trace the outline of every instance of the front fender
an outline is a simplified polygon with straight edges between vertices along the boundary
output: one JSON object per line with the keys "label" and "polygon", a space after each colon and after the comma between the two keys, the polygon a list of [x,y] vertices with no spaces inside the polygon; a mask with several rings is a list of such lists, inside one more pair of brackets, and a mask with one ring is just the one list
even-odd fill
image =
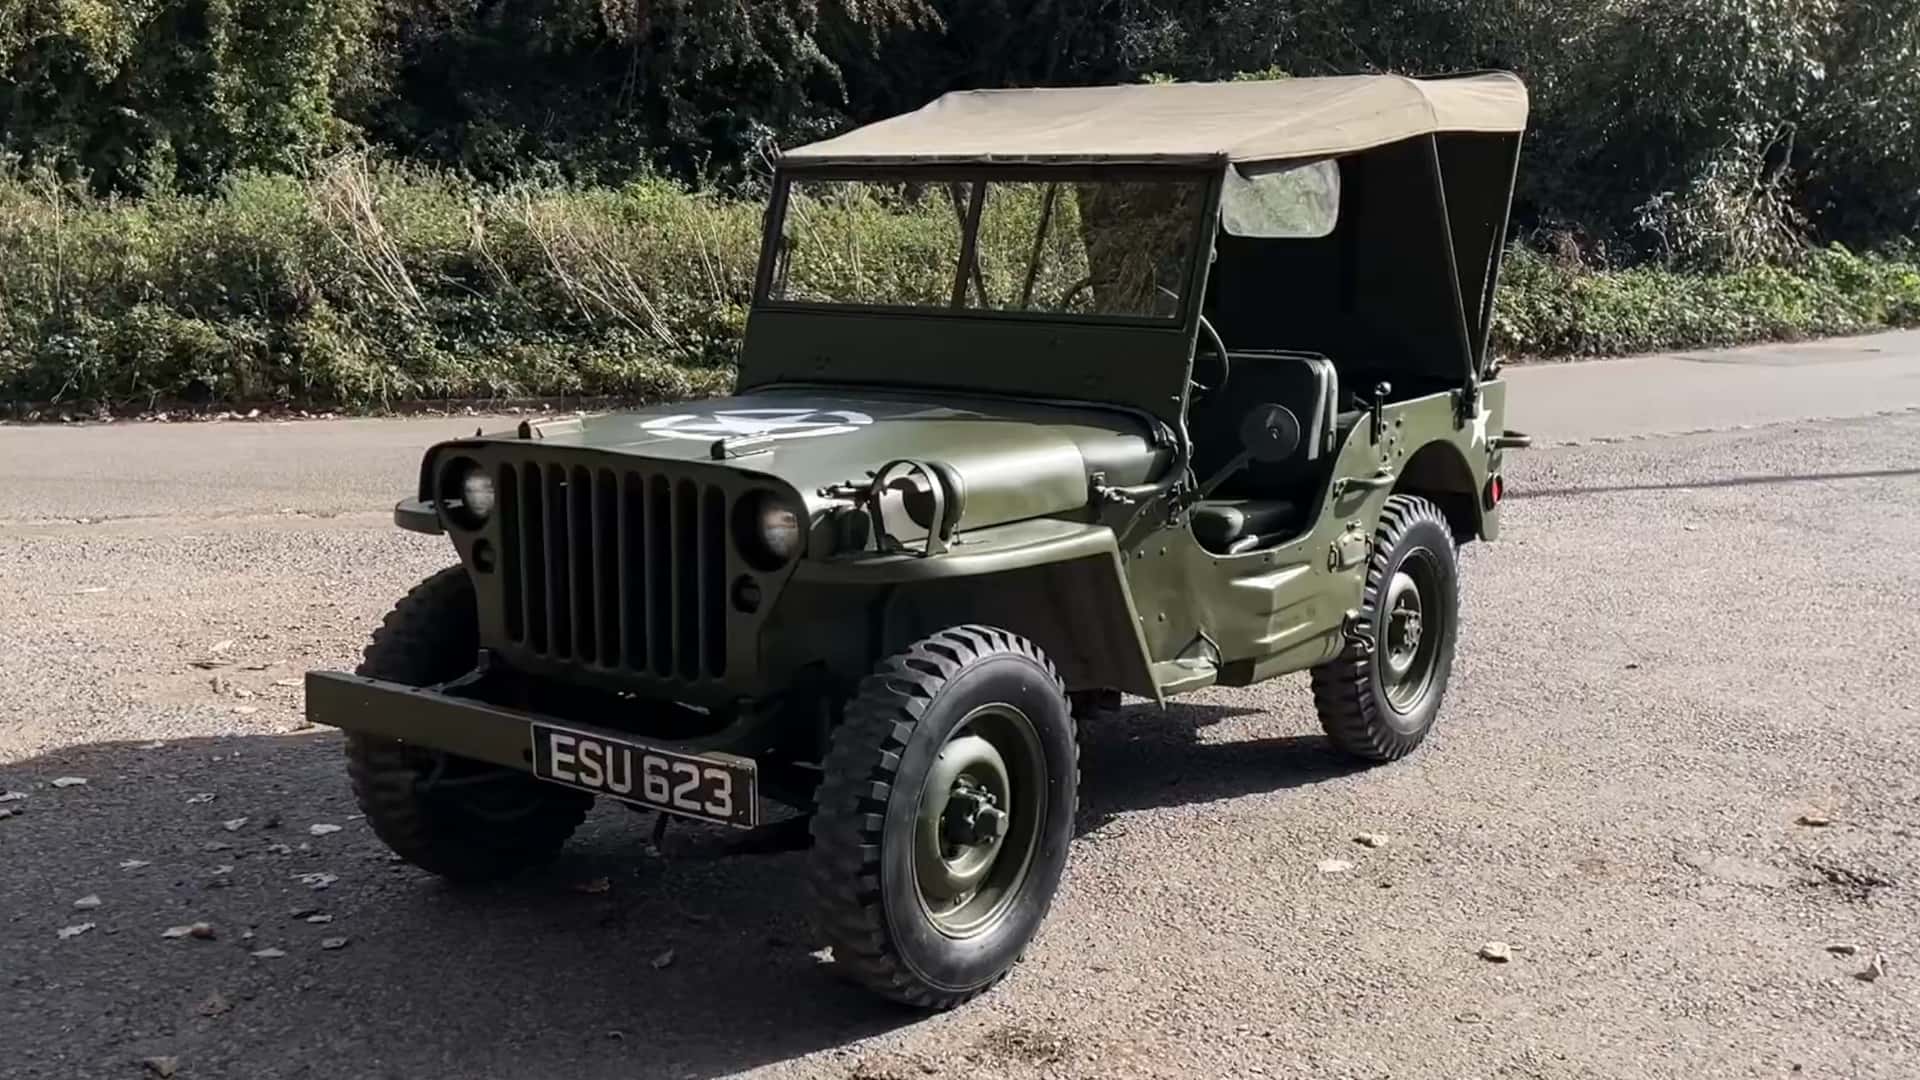
{"label": "front fender", "polygon": [[1044,518],[968,533],[948,553],[930,556],[866,554],[802,563],[789,587],[826,598],[839,588],[881,586],[885,594],[875,632],[877,652],[887,656],[924,636],[953,625],[975,623],[996,626],[1030,639],[1050,656],[1071,690],[1114,689],[1160,700],[1140,622],[1124,573],[1117,541],[1108,527]]}

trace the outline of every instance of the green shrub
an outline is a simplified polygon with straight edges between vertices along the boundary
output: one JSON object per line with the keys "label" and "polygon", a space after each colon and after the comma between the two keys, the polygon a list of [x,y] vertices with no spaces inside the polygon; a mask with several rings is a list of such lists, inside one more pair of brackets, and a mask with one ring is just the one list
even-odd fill
{"label": "green shrub", "polygon": [[[405,401],[567,396],[668,400],[725,392],[748,308],[761,229],[760,204],[689,191],[654,178],[616,189],[486,188],[441,174],[339,158],[305,178],[240,173],[212,196],[163,195],[136,202],[103,198],[40,173],[0,178],[0,401],[139,409],[170,401],[376,409]],[[1565,357],[1732,344],[1920,324],[1920,264],[1829,247],[1792,263],[1706,276],[1650,267],[1597,273],[1520,248],[1513,249],[1496,310],[1495,348],[1512,357]],[[885,208],[865,205],[821,214],[810,225],[831,266],[857,252],[862,279],[910,281],[925,273],[924,222],[887,221]],[[1008,295],[1027,256],[1033,207],[1010,203],[982,253],[991,296]]]}

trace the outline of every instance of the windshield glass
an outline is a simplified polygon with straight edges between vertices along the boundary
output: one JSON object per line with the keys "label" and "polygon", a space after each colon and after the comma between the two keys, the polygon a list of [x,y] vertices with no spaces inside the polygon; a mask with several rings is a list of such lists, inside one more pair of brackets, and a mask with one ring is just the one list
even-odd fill
{"label": "windshield glass", "polygon": [[767,299],[790,303],[1031,313],[1172,322],[1181,318],[1207,186],[1200,177],[1111,180],[815,179],[802,176],[791,180]]}

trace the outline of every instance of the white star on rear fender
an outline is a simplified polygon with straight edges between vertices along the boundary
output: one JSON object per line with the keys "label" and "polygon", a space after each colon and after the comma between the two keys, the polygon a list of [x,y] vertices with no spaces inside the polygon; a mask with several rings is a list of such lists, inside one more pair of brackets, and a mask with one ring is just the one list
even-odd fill
{"label": "white star on rear fender", "polygon": [[1491,415],[1476,403],[1476,412],[1473,418],[1473,432],[1470,446],[1479,446],[1487,442],[1488,438],[1487,428]]}

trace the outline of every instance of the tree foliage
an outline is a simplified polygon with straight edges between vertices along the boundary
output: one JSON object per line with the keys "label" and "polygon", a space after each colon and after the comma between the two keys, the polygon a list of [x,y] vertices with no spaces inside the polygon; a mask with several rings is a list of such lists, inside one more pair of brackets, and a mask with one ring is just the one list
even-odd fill
{"label": "tree foliage", "polygon": [[1227,78],[1242,73],[1436,72],[1495,66],[1524,74],[1536,105],[1516,222],[1538,247],[1590,263],[1727,267],[1793,259],[1820,241],[1871,247],[1912,241],[1920,222],[1920,0],[752,0],[10,0],[0,7],[0,150],[91,178],[97,190],[211,189],[237,169],[297,171],[322,151],[361,145],[497,183],[541,175],[612,184],[659,171],[687,181],[740,189],[763,175],[766,150],[915,107],[951,88]]}

